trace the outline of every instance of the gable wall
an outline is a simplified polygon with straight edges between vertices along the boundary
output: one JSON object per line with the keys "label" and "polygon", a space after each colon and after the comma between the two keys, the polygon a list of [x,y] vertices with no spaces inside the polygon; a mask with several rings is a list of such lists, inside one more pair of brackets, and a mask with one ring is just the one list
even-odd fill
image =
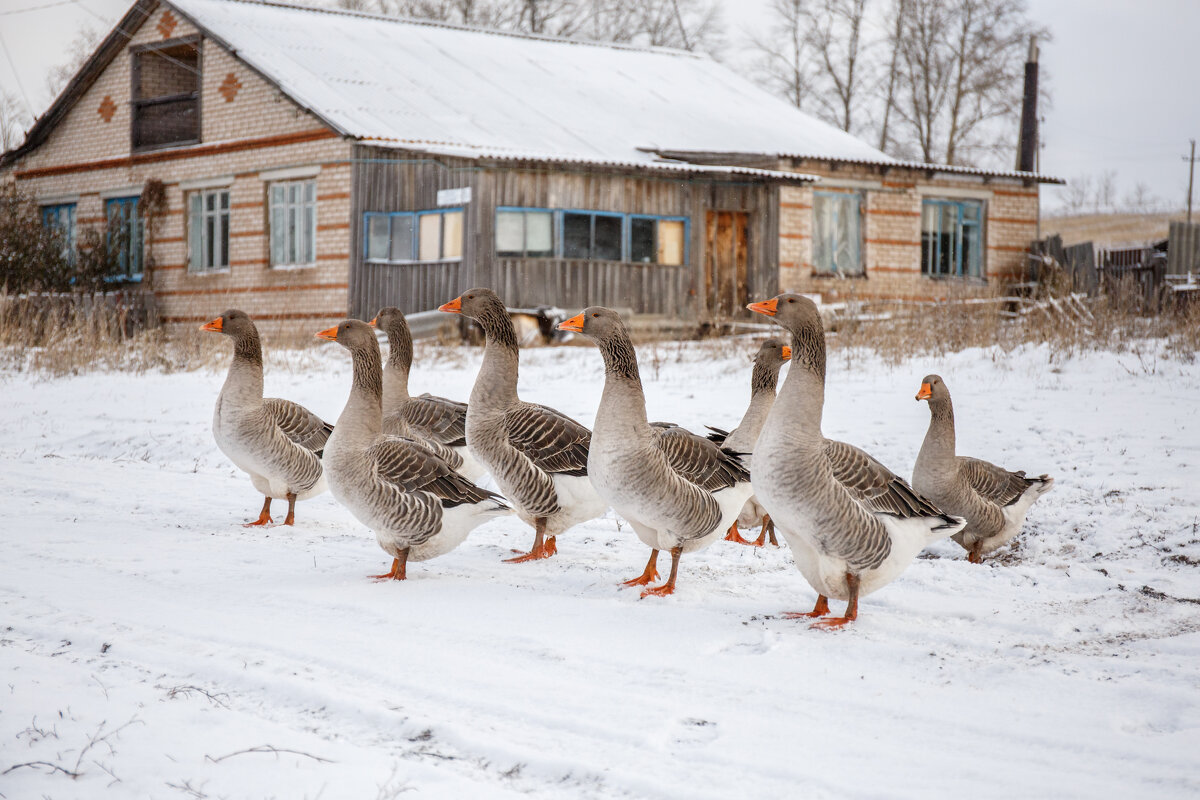
{"label": "gable wall", "polygon": [[[150,177],[166,184],[169,209],[156,237],[143,251],[148,263],[152,255],[157,268],[142,284],[154,288],[160,313],[166,322],[190,323],[208,320],[228,307],[239,307],[266,323],[265,329],[345,318],[348,305],[348,281],[351,144],[288,99],[210,39],[201,43],[202,81],[202,138],[199,144],[131,154],[130,127],[131,58],[126,47],[43,143],[14,166],[13,174],[23,189],[40,203],[75,202],[79,232],[88,227],[104,228],[106,196],[137,195]],[[269,268],[267,197],[269,182],[260,173],[285,167],[317,172],[317,264],[303,269],[286,270]],[[197,275],[188,272],[186,202],[191,183],[225,184],[230,192],[230,268],[222,273]],[[161,6],[130,40],[133,45],[187,36],[198,32],[169,9]],[[98,112],[107,97],[114,109],[108,122]],[[239,84],[230,100],[220,90],[226,82]]]}

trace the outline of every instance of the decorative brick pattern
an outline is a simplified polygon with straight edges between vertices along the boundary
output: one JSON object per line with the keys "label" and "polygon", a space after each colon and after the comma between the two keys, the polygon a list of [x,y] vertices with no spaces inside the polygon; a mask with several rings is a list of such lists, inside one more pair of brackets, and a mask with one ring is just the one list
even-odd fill
{"label": "decorative brick pattern", "polygon": [[169,39],[179,22],[169,9],[162,13],[156,27],[157,31],[161,34],[162,39]]}
{"label": "decorative brick pattern", "polygon": [[229,72],[216,91],[224,98],[226,102],[232,102],[235,98],[242,85],[235,74],[233,72]]}
{"label": "decorative brick pattern", "polygon": [[98,114],[105,123],[110,123],[117,110],[117,106],[113,101],[111,95],[106,94],[103,98],[97,110]]}

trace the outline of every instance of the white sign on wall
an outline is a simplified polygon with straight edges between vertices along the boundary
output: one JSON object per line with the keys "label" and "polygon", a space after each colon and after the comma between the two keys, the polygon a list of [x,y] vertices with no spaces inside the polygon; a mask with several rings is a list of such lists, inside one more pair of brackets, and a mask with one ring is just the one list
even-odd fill
{"label": "white sign on wall", "polygon": [[448,206],[461,205],[469,203],[471,199],[471,187],[439,190],[436,196],[438,206]]}

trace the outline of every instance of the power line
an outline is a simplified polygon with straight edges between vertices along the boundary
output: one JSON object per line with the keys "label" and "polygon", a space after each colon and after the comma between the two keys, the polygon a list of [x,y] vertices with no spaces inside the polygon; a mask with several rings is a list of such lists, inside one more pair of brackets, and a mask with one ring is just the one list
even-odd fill
{"label": "power line", "polygon": [[9,48],[0,33],[0,49],[3,49],[11,71],[19,89],[25,104],[27,111],[31,118],[35,116],[33,109],[18,72],[14,63]]}

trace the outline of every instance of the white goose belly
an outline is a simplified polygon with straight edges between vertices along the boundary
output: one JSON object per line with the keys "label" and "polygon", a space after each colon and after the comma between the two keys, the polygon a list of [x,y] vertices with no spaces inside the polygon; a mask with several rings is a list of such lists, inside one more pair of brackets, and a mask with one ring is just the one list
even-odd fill
{"label": "white goose belly", "polygon": [[[218,447],[235,466],[248,474],[255,489],[266,496],[276,499],[285,499],[295,488],[290,482],[290,476],[270,459],[264,457],[264,451],[274,445],[282,447],[297,447],[289,441],[279,442],[272,441],[277,432],[272,431],[262,434],[264,441],[256,443],[243,431],[243,427],[252,427],[258,424],[258,420],[226,411],[223,415],[220,405],[214,415],[213,429],[214,439]],[[322,493],[329,487],[323,470],[315,485],[296,492],[298,500],[304,500]]]}

